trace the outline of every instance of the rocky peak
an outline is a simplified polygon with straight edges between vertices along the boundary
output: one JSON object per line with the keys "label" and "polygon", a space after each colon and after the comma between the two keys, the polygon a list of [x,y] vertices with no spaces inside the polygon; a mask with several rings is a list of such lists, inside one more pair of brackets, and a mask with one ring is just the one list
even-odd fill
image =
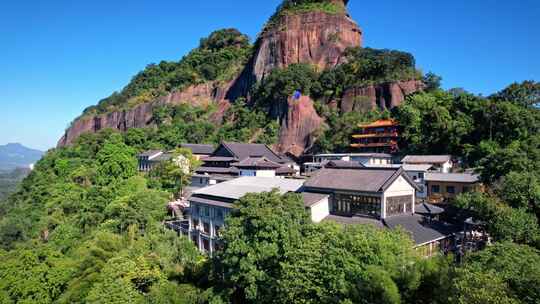
{"label": "rocky peak", "polygon": [[314,64],[321,70],[335,66],[343,61],[342,55],[348,47],[362,47],[362,31],[355,21],[351,19],[346,9],[348,1],[338,0],[332,0],[331,3],[338,3],[344,10],[331,13],[316,9],[277,13],[271,19],[258,38],[255,52],[251,60],[229,93],[228,98],[233,100],[240,96],[246,96],[253,84],[262,79],[275,68],[283,68],[296,63],[303,63]]}

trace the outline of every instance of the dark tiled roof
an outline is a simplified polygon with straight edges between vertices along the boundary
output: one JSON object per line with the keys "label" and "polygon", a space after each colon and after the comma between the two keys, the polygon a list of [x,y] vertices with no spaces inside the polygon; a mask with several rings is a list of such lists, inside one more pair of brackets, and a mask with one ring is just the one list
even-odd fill
{"label": "dark tiled roof", "polygon": [[302,192],[301,194],[304,202],[304,206],[306,207],[310,207],[314,205],[324,199],[329,197],[329,195],[325,194],[314,193],[306,192]]}
{"label": "dark tiled roof", "polygon": [[211,156],[210,156],[202,159],[203,162],[229,162],[237,160],[236,158],[232,157]]}
{"label": "dark tiled roof", "polygon": [[323,221],[330,221],[346,225],[360,225],[358,224],[364,225],[369,224],[367,225],[372,225],[378,228],[384,228],[384,225],[382,221],[372,218],[355,216],[351,217],[333,215],[329,215],[323,219],[325,220]]}
{"label": "dark tiled roof", "polygon": [[249,157],[239,162],[231,164],[233,166],[240,168],[257,168],[276,169],[281,167],[282,165],[275,162],[269,160],[265,157]]}
{"label": "dark tiled roof", "polygon": [[390,217],[384,220],[387,227],[394,229],[400,227],[407,232],[409,232],[416,245],[420,245],[432,242],[436,240],[445,238],[459,231],[458,227],[438,221],[430,221],[419,215],[404,215],[400,216]]}
{"label": "dark tiled roof", "polygon": [[150,157],[163,152],[160,150],[147,150],[149,151],[145,151],[137,155],[140,157]]}
{"label": "dark tiled roof", "polygon": [[225,142],[221,144],[240,160],[250,157],[265,157],[269,160],[278,163],[282,163],[284,162],[282,158],[274,152],[267,146],[263,144],[257,144],[235,143],[231,143]]}
{"label": "dark tiled roof", "polygon": [[182,149],[183,148],[189,149],[191,150],[193,154],[205,155],[209,155],[213,153],[215,149],[213,145],[209,144],[181,144]]}
{"label": "dark tiled roof", "polygon": [[276,169],[275,172],[277,174],[293,174],[297,172],[292,168],[289,167],[285,165]]}
{"label": "dark tiled roof", "polygon": [[392,182],[400,176],[402,176],[410,182],[412,187],[419,187],[407,176],[402,169],[394,170],[396,169],[331,169],[325,168],[314,173],[309,180],[305,183],[305,187],[333,190],[345,190],[365,192],[378,192],[383,191],[390,186]]}
{"label": "dark tiled roof", "polygon": [[195,170],[198,173],[206,173],[213,174],[211,173],[224,174],[231,174],[235,175],[238,174],[238,169],[229,167],[225,168],[221,167],[206,167],[202,166],[204,167],[200,167]]}
{"label": "dark tiled roof", "polygon": [[358,162],[352,161],[337,160],[334,160],[323,163],[324,168],[343,169],[351,169],[364,168],[365,166]]}
{"label": "dark tiled roof", "polygon": [[443,213],[445,211],[444,209],[428,203],[423,203],[415,205],[415,213],[419,214],[428,215],[434,215]]}
{"label": "dark tiled roof", "polygon": [[436,163],[444,163],[451,160],[451,156],[449,155],[407,155],[402,159],[402,163],[415,164]]}

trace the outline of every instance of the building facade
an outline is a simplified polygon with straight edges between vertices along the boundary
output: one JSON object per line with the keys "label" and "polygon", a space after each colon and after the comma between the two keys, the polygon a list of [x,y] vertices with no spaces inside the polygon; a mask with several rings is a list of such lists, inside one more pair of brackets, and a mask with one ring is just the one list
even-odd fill
{"label": "building facade", "polygon": [[304,163],[304,172],[309,173],[316,171],[324,167],[328,162],[335,161],[340,161],[353,162],[358,163],[363,166],[376,165],[387,165],[392,164],[392,155],[383,153],[334,153],[332,154],[317,154],[313,156],[313,161],[311,162]]}
{"label": "building facade", "polygon": [[232,211],[233,203],[248,193],[256,193],[269,192],[276,188],[281,193],[296,192],[301,188],[304,182],[303,180],[289,179],[274,177],[261,177],[247,176],[234,179],[194,191],[189,199],[191,211],[191,217],[188,228],[181,232],[191,239],[200,251],[211,254],[220,246],[219,232],[224,226],[225,217]]}
{"label": "building facade", "polygon": [[476,190],[480,190],[481,186],[478,176],[470,173],[440,173],[427,173],[425,178],[427,190],[428,191],[427,195],[430,202],[439,203],[451,200],[460,194]]}
{"label": "building facade", "polygon": [[390,154],[399,152],[398,142],[400,137],[399,125],[396,121],[389,119],[385,120],[379,120],[369,124],[359,125],[359,132],[352,136],[353,140],[351,147],[360,152],[390,153]]}
{"label": "building facade", "polygon": [[449,155],[407,155],[400,161],[406,165],[432,165],[432,170],[437,171],[441,173],[449,173],[452,171],[453,167],[452,157]]}

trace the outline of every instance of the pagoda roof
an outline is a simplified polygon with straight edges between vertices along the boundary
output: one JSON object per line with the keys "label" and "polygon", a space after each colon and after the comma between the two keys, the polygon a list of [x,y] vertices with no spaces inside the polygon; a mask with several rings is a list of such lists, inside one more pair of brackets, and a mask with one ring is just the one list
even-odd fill
{"label": "pagoda roof", "polygon": [[362,128],[384,127],[398,126],[399,125],[398,122],[392,119],[383,119],[367,124],[360,124],[359,127]]}

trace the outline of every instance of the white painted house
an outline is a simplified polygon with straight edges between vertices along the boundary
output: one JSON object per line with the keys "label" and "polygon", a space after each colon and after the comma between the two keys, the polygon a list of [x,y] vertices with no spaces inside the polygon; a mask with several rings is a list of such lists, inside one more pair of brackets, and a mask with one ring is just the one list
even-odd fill
{"label": "white painted house", "polygon": [[340,161],[355,162],[360,164],[364,166],[373,165],[388,165],[392,163],[392,157],[390,154],[378,153],[334,153],[332,154],[318,154],[313,156],[313,162],[304,163],[304,171],[308,173],[316,171],[324,167],[327,162],[334,161]]}
{"label": "white painted house", "polygon": [[211,254],[219,245],[218,241],[220,229],[224,226],[226,216],[231,212],[234,202],[249,193],[256,193],[269,192],[276,188],[280,193],[297,192],[305,181],[296,179],[289,179],[277,177],[267,177],[245,176],[194,191],[189,200],[191,207],[191,217],[188,230],[184,231],[192,240],[201,251]]}
{"label": "white painted house", "polygon": [[443,173],[451,173],[453,166],[452,157],[449,155],[407,155],[400,161],[406,165],[431,165],[435,171]]}

